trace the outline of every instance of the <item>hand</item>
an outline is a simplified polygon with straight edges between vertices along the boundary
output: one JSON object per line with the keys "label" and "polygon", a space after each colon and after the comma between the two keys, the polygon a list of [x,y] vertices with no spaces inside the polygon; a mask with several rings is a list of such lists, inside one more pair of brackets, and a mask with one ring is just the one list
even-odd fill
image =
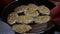
{"label": "hand", "polygon": [[60,8],[60,2],[56,2],[55,5],[56,3],[56,7]]}
{"label": "hand", "polygon": [[60,13],[60,2],[56,2],[56,7],[54,7],[51,11],[51,17],[53,18],[51,18],[53,21],[60,22],[60,15],[57,14]]}

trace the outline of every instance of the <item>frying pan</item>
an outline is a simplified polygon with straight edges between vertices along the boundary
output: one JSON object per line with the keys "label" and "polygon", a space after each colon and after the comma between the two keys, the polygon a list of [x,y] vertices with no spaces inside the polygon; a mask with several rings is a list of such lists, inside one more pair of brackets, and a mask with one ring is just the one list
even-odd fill
{"label": "frying pan", "polygon": [[[50,10],[54,8],[55,6],[53,3],[47,0],[17,0],[19,1],[14,1],[9,4],[3,9],[1,13],[1,17],[3,20],[4,21],[8,24],[7,22],[7,18],[8,14],[9,14],[14,11],[15,8],[22,5],[27,5],[31,3],[34,4],[39,5],[37,6],[44,5],[50,9]],[[42,33],[52,28],[53,26],[52,21],[50,21],[44,24],[38,25],[40,24],[33,24],[35,23],[29,24],[34,28],[30,31],[29,32],[29,33]],[[44,26],[44,27],[43,28],[43,26]],[[28,33],[28,32],[27,32],[27,33]]]}

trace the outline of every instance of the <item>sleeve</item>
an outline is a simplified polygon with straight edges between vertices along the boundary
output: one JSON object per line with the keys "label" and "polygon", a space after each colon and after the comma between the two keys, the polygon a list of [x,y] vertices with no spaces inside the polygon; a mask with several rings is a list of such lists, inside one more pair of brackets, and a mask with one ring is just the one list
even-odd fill
{"label": "sleeve", "polygon": [[1,20],[4,20],[0,18],[0,34],[15,34],[15,33],[8,24],[5,24],[7,23]]}

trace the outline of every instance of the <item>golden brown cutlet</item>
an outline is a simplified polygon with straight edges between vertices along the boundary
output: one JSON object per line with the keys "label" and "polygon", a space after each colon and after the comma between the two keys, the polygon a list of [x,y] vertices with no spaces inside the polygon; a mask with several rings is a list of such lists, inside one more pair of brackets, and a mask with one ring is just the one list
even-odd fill
{"label": "golden brown cutlet", "polygon": [[29,10],[31,11],[27,10],[29,11],[24,12],[26,16],[38,17],[37,16],[39,15],[38,11],[33,11]]}
{"label": "golden brown cutlet", "polygon": [[34,19],[30,16],[18,16],[18,20],[17,21],[18,23],[27,24],[31,23],[33,20]]}
{"label": "golden brown cutlet", "polygon": [[13,25],[12,28],[15,32],[22,33],[24,33],[31,30],[33,28],[31,26],[23,24],[15,24],[17,25]]}
{"label": "golden brown cutlet", "polygon": [[17,13],[13,12],[9,14],[7,20],[8,23],[12,25],[12,24],[16,23],[18,17]]}
{"label": "golden brown cutlet", "polygon": [[22,6],[19,6],[13,10],[16,12],[19,13],[26,11],[28,7],[25,5],[20,5]]}
{"label": "golden brown cutlet", "polygon": [[41,6],[40,5],[38,9],[40,13],[50,15],[50,11],[46,6],[42,5]]}
{"label": "golden brown cutlet", "polygon": [[50,20],[50,16],[40,16],[36,18],[35,19],[35,23],[41,24],[46,23]]}

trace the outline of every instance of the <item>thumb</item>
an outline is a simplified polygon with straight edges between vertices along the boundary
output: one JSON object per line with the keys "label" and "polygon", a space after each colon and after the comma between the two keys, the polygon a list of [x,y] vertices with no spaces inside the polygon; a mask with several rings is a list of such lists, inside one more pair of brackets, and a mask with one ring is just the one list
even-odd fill
{"label": "thumb", "polygon": [[56,2],[56,6],[60,6],[60,2]]}

